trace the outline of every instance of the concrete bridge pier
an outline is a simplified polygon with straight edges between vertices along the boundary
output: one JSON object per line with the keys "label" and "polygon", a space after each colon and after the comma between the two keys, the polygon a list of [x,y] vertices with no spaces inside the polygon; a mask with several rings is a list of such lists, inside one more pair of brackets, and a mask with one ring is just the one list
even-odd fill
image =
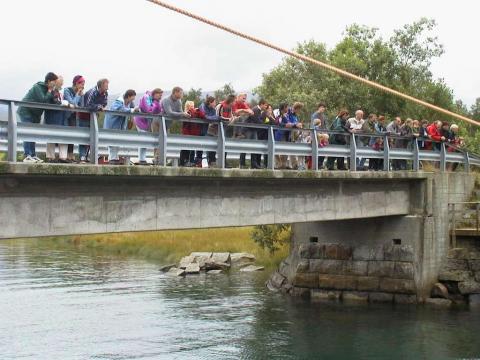
{"label": "concrete bridge pier", "polygon": [[422,302],[429,297],[432,286],[437,280],[440,267],[449,247],[449,239],[448,202],[468,200],[475,184],[475,176],[463,173],[430,174],[425,180],[413,184],[410,189],[410,214],[378,217],[301,223],[292,224],[293,235],[290,256],[281,263],[278,271],[271,277],[268,286],[296,296],[309,297],[312,301],[331,300],[409,303]]}

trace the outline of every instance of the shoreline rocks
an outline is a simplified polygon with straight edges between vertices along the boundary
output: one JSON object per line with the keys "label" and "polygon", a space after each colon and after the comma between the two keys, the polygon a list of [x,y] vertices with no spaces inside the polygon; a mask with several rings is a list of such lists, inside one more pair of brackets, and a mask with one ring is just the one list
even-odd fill
{"label": "shoreline rocks", "polygon": [[221,252],[217,253],[213,252],[192,252],[190,255],[182,257],[178,265],[172,264],[161,266],[159,270],[168,274],[178,276],[195,275],[204,272],[207,274],[221,274],[227,272],[233,267],[242,272],[249,272],[264,271],[264,266],[257,266],[254,264],[256,259],[253,254],[245,253],[237,253]]}

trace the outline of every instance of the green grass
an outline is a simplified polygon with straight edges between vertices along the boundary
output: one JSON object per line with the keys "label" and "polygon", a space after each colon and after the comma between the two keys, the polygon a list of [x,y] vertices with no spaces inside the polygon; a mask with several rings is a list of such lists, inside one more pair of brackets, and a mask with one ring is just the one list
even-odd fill
{"label": "green grass", "polygon": [[142,258],[162,264],[179,262],[180,258],[195,251],[218,252],[246,252],[254,254],[257,259],[256,263],[267,268],[275,268],[282,260],[288,256],[289,250],[289,244],[282,245],[279,251],[272,255],[267,251],[260,248],[250,237],[252,227],[242,227],[240,228],[224,228],[189,230],[126,233],[90,235],[50,238],[41,241],[49,241],[55,246],[75,246],[81,250],[92,251],[107,254],[115,254],[121,256],[130,256]]}

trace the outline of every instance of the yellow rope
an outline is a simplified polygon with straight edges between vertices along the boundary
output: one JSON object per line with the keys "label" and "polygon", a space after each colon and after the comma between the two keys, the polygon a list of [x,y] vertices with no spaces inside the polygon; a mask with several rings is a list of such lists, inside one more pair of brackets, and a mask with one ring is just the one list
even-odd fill
{"label": "yellow rope", "polygon": [[304,55],[288,50],[249,35],[245,34],[233,29],[200,16],[179,8],[158,0],[146,0],[163,7],[202,22],[243,38],[296,58],[319,66],[332,71],[340,75],[360,82],[372,87],[418,104],[444,114],[480,127],[480,122],[474,120],[448,110],[429,103],[398,91],[387,87],[373,81],[368,80],[341,69],[329,64],[325,63]]}

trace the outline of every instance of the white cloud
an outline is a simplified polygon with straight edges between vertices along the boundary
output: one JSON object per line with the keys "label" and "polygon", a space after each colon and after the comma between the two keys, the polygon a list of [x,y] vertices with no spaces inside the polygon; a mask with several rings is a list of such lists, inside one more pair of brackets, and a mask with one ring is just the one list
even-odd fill
{"label": "white cloud", "polygon": [[[261,82],[261,75],[277,65],[282,58],[280,54],[212,28],[154,5],[144,0],[16,0],[3,3],[0,31],[3,35],[0,59],[0,97],[20,98],[34,82],[41,80],[46,72],[51,71],[64,75],[68,82],[76,74],[83,74],[91,87],[99,77],[108,77],[111,81],[111,93],[118,93],[132,87],[140,92],[157,86],[168,89],[176,85],[213,90],[230,81],[236,89],[250,90]],[[168,0],[173,4],[287,48],[292,49],[297,42],[309,39],[325,42],[330,48],[339,40],[345,27],[354,22],[377,27],[386,38],[393,30],[424,16],[435,18],[438,23],[437,33],[446,50],[446,54],[435,62],[433,67],[435,76],[444,78],[448,85],[454,89],[456,97],[470,103],[480,94],[476,92],[480,77],[476,60],[480,54],[475,37],[479,6],[476,2],[461,0],[454,2],[426,0],[422,1],[406,0],[401,3],[383,2],[372,0],[357,1],[353,0],[321,1],[298,0],[294,2],[265,0],[261,1],[246,0],[242,2],[211,0],[196,1]]]}

